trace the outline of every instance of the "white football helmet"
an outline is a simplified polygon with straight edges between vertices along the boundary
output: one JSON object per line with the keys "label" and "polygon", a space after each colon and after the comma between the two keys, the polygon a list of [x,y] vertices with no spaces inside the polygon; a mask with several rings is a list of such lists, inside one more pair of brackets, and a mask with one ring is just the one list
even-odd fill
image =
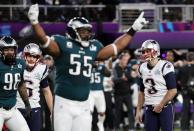
{"label": "white football helmet", "polygon": [[[29,44],[24,47],[24,52],[23,50],[25,60],[27,65],[27,66],[32,67],[34,67],[38,62],[39,61],[42,54],[42,52],[38,45],[34,43],[31,43]],[[34,61],[27,60],[27,56],[31,56],[37,59],[34,63]]]}
{"label": "white football helmet", "polygon": [[[92,26],[86,18],[82,17],[76,17],[72,19],[68,22],[67,27],[67,35],[72,39],[78,42],[84,47],[88,47],[90,43],[89,41],[92,37]],[[89,34],[83,37],[81,37],[81,36],[78,32],[79,29],[87,29],[89,32]]]}
{"label": "white football helmet", "polygon": [[[18,46],[16,42],[12,37],[8,36],[5,36],[1,38],[0,41],[0,53],[2,57],[3,62],[6,64],[11,65],[15,64],[16,59],[16,55]],[[4,54],[4,50],[8,48],[14,48],[15,52],[12,54]]]}
{"label": "white football helmet", "polygon": [[151,40],[147,40],[143,42],[141,47],[142,57],[143,58],[147,61],[148,60],[152,60],[154,58],[158,58],[156,57],[160,56],[160,46],[157,41],[153,40],[149,39]]}

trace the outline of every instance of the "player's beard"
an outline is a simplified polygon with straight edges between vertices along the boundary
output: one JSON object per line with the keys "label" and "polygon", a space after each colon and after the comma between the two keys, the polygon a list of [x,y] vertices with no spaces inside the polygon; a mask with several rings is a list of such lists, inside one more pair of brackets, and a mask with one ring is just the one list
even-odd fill
{"label": "player's beard", "polygon": [[13,54],[8,54],[5,56],[3,56],[4,60],[3,60],[5,64],[10,65],[11,65],[15,64],[16,60],[16,56]]}

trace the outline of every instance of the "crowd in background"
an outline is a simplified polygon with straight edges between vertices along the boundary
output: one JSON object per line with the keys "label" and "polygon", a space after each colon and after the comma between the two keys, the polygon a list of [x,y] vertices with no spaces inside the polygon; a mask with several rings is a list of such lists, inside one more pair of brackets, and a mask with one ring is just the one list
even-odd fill
{"label": "crowd in background", "polygon": [[[107,103],[107,115],[106,113],[107,118],[105,122],[105,127],[112,128],[112,126],[116,128],[130,129],[137,128],[142,128],[144,124],[140,125],[135,123],[134,120],[135,113],[135,109],[137,105],[137,97],[139,88],[138,81],[138,75],[137,70],[139,65],[142,61],[141,54],[138,49],[133,52],[126,51],[122,52],[113,62],[111,67],[112,75],[109,79],[105,79],[104,89]],[[177,97],[174,99],[175,117],[175,128],[181,128],[182,130],[186,129],[190,129],[192,127],[193,119],[192,115],[193,111],[193,107],[192,105],[193,101],[194,85],[194,79],[193,74],[194,54],[192,51],[184,50],[178,50],[175,49],[171,50],[163,51],[161,58],[169,61],[173,63],[175,67],[177,79],[178,91]],[[110,104],[110,95],[113,103]],[[112,95],[108,94],[111,93]]]}
{"label": "crowd in background", "polygon": [[53,5],[68,5],[83,4],[81,5],[90,4],[104,4],[108,5],[110,4],[127,3],[145,3],[147,2],[159,4],[194,4],[194,1],[192,0],[112,0],[114,1],[110,0],[2,0],[0,3],[1,4],[22,4],[26,3],[27,4],[36,3],[44,5],[46,4]]}
{"label": "crowd in background", "polygon": [[[137,49],[133,51],[126,50],[116,57],[108,60],[104,62],[105,66],[112,72],[110,77],[105,77],[103,83],[104,89],[103,89],[105,97],[106,105],[106,118],[104,124],[106,130],[120,129],[124,129],[124,130],[129,128],[134,129],[140,129],[144,127],[143,123],[140,125],[135,123],[134,119],[135,115],[135,109],[137,105],[137,99],[139,87],[137,79],[138,77],[138,72],[137,70],[140,63],[142,62],[140,49]],[[166,59],[174,64],[177,76],[178,93],[176,98],[174,99],[175,113],[175,127],[182,128],[191,128],[193,125],[193,108],[192,103],[194,91],[194,76],[192,76],[193,69],[194,63],[194,52],[187,50],[178,50],[174,49],[172,50],[163,50],[161,55],[161,59]],[[54,89],[54,84],[55,70],[52,56],[46,55],[42,56],[42,62],[46,63],[49,66],[50,70],[49,80],[51,85],[50,85],[52,92]],[[43,121],[42,126],[42,130],[48,131],[51,130],[50,125],[50,121],[48,121],[49,113],[47,108],[44,103],[45,103],[43,97],[41,97],[42,111]],[[93,131],[97,130],[97,117],[96,112],[93,115]],[[122,80],[119,78],[122,77]]]}
{"label": "crowd in background", "polygon": [[[135,109],[137,102],[137,92],[139,87],[137,81],[138,74],[137,73],[138,66],[141,62],[141,53],[138,49],[130,52],[126,51],[122,52],[118,57],[112,59],[105,63],[112,73],[112,76],[105,79],[104,82],[104,91],[106,102],[106,119],[104,124],[106,128],[110,129],[119,128],[124,128],[130,126],[130,128],[142,128],[144,125],[136,125],[134,119],[135,113]],[[187,77],[185,77],[184,73],[189,74],[185,72],[184,68],[188,69],[194,65],[194,55],[191,51],[185,50],[180,50],[172,49],[174,50],[163,51],[161,58],[169,61],[173,63],[175,67],[177,75],[177,81],[179,92],[177,96],[174,101],[175,105],[180,102],[182,114],[177,111],[175,115],[175,121],[179,123],[182,128],[187,128],[192,120],[191,114],[193,110],[191,106],[193,98],[194,90],[194,80],[192,75]],[[19,0],[1,0],[0,4],[25,4],[23,3],[29,4],[38,2],[40,4],[58,5],[91,4],[103,4],[108,5],[107,8],[109,10],[104,10],[105,14],[102,16],[98,16],[94,18],[91,14],[87,15],[90,19],[91,20],[97,20],[106,17],[107,21],[112,21],[115,17],[114,11],[117,4],[122,3],[152,2],[158,4],[194,4],[194,0],[129,0],[106,0],[102,1],[92,0],[52,0],[41,0],[37,1]],[[42,60],[48,65],[50,69],[50,73],[49,77],[51,90],[54,91],[54,84],[55,70],[52,56],[45,55]],[[43,117],[42,130],[48,131],[51,130],[50,126],[48,109],[44,106],[42,106],[42,115]],[[67,12],[63,10],[57,18],[56,17],[57,21],[65,21],[66,14],[69,14],[68,17],[73,17]],[[23,10],[17,10],[20,12],[20,16],[15,16],[16,20],[23,20],[27,19]],[[119,73],[118,70],[120,70],[119,68],[123,69],[125,76],[122,76],[125,81],[118,81],[117,77]],[[54,14],[59,10],[50,11],[51,15]],[[97,14],[104,14],[96,12],[102,10],[91,10]],[[42,97],[42,105],[46,104],[45,103]],[[3,11],[1,9],[1,15],[3,15]],[[107,12],[110,14],[107,18]],[[119,65],[124,65],[120,68]],[[71,14],[75,16],[74,12]],[[95,123],[94,124],[94,131],[95,129]],[[81,15],[85,15],[87,14],[81,14]],[[179,108],[178,106],[174,108]]]}
{"label": "crowd in background", "polygon": [[[105,8],[84,8],[78,7],[74,8],[56,9],[58,8],[50,9],[48,11],[49,16],[44,16],[44,14],[41,14],[40,21],[44,21],[61,22],[66,22],[70,19],[75,16],[83,16],[91,21],[104,22],[106,21],[113,22],[115,21],[116,13],[115,14],[116,6],[116,5],[124,3],[152,3],[161,5],[172,4],[194,4],[194,0],[0,0],[0,5],[9,5],[7,4],[14,5],[22,5],[25,7],[23,8],[17,8],[13,9],[13,18],[11,21],[27,22],[26,12],[27,10],[26,5],[30,5],[36,3],[40,4],[41,5],[65,5],[69,6],[74,5],[105,5]],[[8,13],[10,12],[8,8],[2,8],[0,11],[1,21],[10,21],[10,19]],[[169,19],[174,19],[175,15],[173,13],[170,9],[164,17]],[[175,14],[181,14],[179,10],[177,10]]]}

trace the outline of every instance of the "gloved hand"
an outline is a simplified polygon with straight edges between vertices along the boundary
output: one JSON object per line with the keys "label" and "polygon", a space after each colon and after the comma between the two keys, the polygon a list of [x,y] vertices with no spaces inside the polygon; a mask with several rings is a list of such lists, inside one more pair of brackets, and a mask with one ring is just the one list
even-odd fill
{"label": "gloved hand", "polygon": [[31,118],[32,118],[32,110],[30,105],[25,107],[26,112],[26,116],[24,117]]}
{"label": "gloved hand", "polygon": [[38,20],[39,13],[39,9],[38,4],[33,4],[35,5],[31,5],[28,12],[28,17],[30,21],[30,23],[34,25],[35,24],[39,23]]}
{"label": "gloved hand", "polygon": [[144,17],[144,12],[141,12],[141,14],[139,16],[135,21],[132,26],[132,28],[136,31],[138,31],[142,29],[145,25],[149,23],[149,21],[147,21]]}

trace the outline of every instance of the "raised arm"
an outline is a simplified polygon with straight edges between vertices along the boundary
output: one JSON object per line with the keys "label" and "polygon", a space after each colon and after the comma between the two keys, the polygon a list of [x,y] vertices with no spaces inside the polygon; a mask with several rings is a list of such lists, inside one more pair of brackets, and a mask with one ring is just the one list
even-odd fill
{"label": "raised arm", "polygon": [[101,50],[98,54],[97,59],[103,60],[109,58],[111,56],[117,55],[117,54],[125,49],[132,40],[132,39],[136,32],[142,29],[148,22],[144,17],[144,13],[143,11],[135,21],[132,26],[128,31],[116,39],[113,43],[108,45]]}
{"label": "raised arm", "polygon": [[37,37],[40,41],[41,42],[40,45],[47,53],[55,57],[60,55],[60,50],[56,42],[52,40],[51,39],[49,36],[47,36],[44,30],[39,23],[38,19],[39,13],[39,9],[38,4],[33,4],[35,5],[31,5],[28,12],[28,17],[35,33]]}

